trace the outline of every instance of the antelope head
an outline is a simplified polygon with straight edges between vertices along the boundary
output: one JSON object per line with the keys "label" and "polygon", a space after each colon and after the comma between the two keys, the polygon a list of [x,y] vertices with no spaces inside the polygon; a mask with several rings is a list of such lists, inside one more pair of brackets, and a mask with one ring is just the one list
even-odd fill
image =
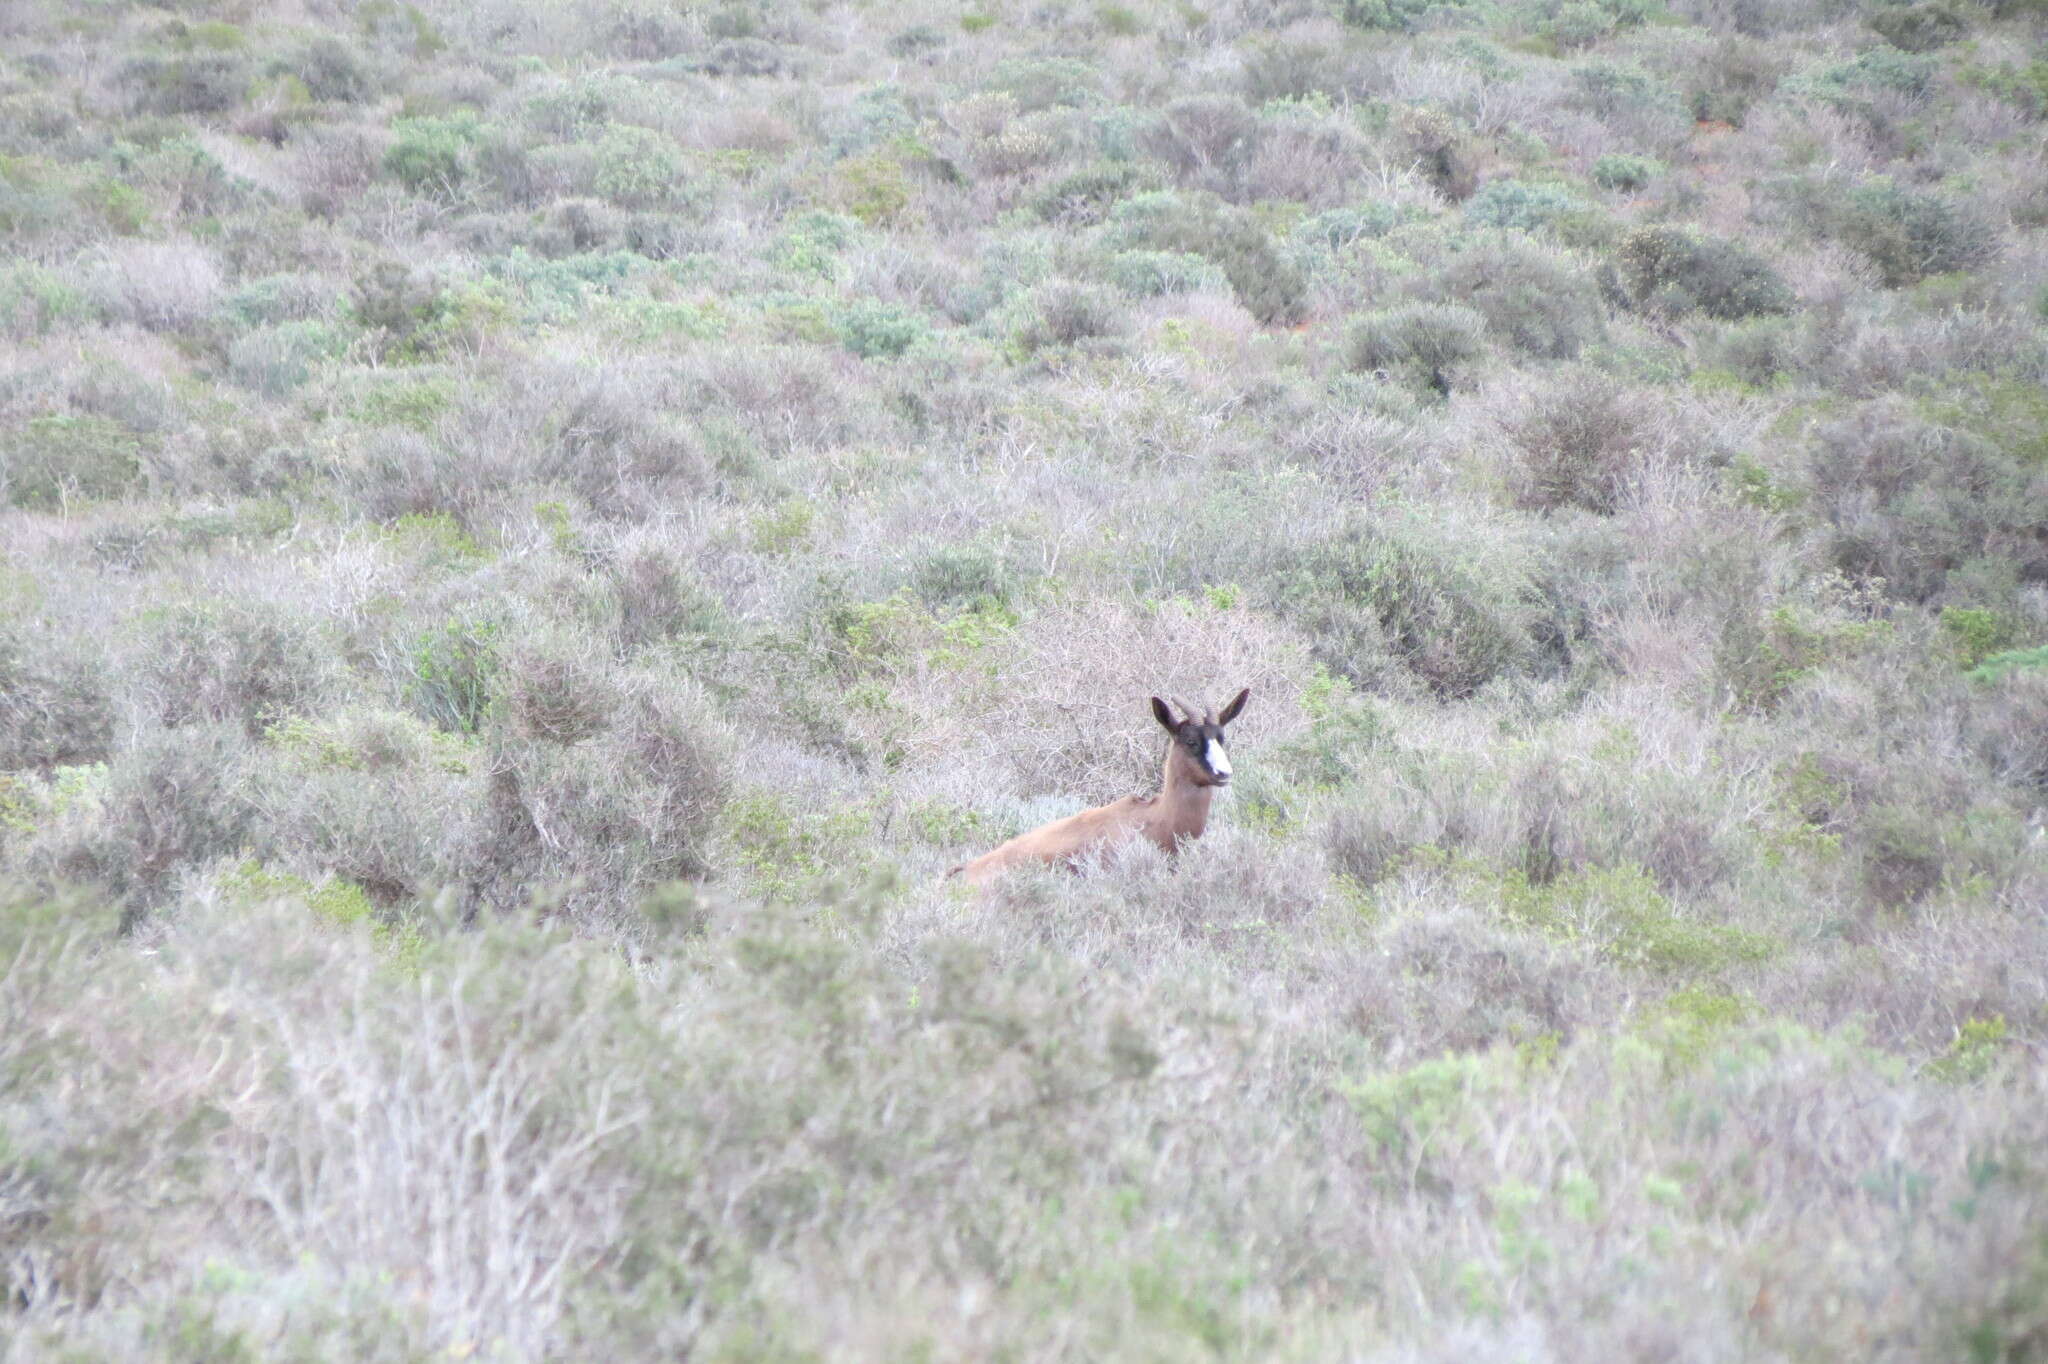
{"label": "antelope head", "polygon": [[1208,710],[1199,711],[1177,696],[1172,703],[1181,713],[1177,720],[1165,700],[1155,696],[1150,699],[1157,722],[1172,736],[1173,744],[1168,757],[1169,769],[1178,765],[1188,781],[1198,787],[1220,787],[1230,784],[1232,770],[1224,744],[1224,728],[1239,715],[1250,694],[1247,687],[1238,693],[1219,713]]}

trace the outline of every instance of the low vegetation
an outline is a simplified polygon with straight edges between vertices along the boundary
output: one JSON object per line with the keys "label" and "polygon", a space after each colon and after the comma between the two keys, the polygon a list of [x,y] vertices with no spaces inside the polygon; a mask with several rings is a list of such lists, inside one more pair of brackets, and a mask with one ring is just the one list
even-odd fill
{"label": "low vegetation", "polygon": [[[2023,0],[1067,3],[865,8],[772,1],[15,3],[0,15],[0,1359],[2040,1359],[2048,1325],[2048,175],[2042,9]],[[1217,702],[1248,685],[1230,792],[1179,860],[1130,846],[1078,877],[1028,871],[974,897],[940,873],[1017,833],[1156,778],[1152,693]]]}

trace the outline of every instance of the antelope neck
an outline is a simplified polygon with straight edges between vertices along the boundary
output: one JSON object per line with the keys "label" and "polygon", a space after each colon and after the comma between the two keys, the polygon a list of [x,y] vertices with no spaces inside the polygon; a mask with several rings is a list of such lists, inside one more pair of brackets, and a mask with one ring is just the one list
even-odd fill
{"label": "antelope neck", "polygon": [[1176,743],[1169,746],[1163,772],[1160,803],[1175,832],[1189,836],[1199,836],[1205,827],[1215,787],[1198,781],[1191,772]]}

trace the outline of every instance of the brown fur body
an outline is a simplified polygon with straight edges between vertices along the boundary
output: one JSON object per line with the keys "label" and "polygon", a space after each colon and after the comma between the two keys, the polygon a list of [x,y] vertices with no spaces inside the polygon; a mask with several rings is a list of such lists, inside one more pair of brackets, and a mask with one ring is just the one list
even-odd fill
{"label": "brown fur body", "polygon": [[[1220,743],[1222,725],[1214,720],[1173,723],[1161,703],[1154,699],[1155,714],[1174,737],[1165,759],[1160,790],[1156,795],[1127,797],[1050,823],[1015,838],[949,872],[979,886],[1012,867],[1042,862],[1071,867],[1077,860],[1133,837],[1145,837],[1171,856],[1183,839],[1197,838],[1205,831],[1215,790],[1230,780],[1227,765],[1219,775],[1207,767],[1207,748],[1195,741],[1211,737]],[[1226,711],[1224,724],[1238,712],[1245,698],[1241,694]]]}

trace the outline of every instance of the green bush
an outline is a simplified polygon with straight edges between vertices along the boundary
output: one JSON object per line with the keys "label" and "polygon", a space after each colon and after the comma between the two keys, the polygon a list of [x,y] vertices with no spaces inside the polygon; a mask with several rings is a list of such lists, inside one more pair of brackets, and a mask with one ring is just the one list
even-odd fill
{"label": "green bush", "polygon": [[1475,225],[1535,232],[1563,218],[1584,212],[1584,205],[1567,191],[1553,186],[1527,183],[1512,179],[1495,179],[1484,183],[1463,207],[1467,220]]}
{"label": "green bush", "polygon": [[1638,309],[1676,315],[1697,311],[1725,320],[1789,312],[1795,301],[1791,290],[1767,263],[1737,243],[1666,227],[1646,227],[1627,234],[1617,248],[1617,264],[1622,285]]}
{"label": "green bush", "polygon": [[598,145],[596,174],[593,184],[598,194],[613,203],[626,208],[661,208],[674,202],[680,193],[684,176],[681,160],[673,140],[649,128],[621,125],[608,129]]}
{"label": "green bush", "polygon": [[288,56],[273,61],[267,69],[271,75],[289,75],[299,80],[313,99],[346,103],[364,103],[376,95],[376,82],[363,58],[350,43],[332,34],[323,34],[308,39]]}
{"label": "green bush", "polygon": [[1102,161],[1062,174],[1038,191],[1033,201],[1038,216],[1046,222],[1069,226],[1091,226],[1104,220],[1117,203],[1139,192],[1156,188],[1156,177],[1137,164],[1129,161]]}
{"label": "green bush", "polygon": [[1388,657],[1440,697],[1467,697],[1493,679],[1533,663],[1528,586],[1511,563],[1496,556],[1502,546],[1446,539],[1417,522],[1360,518],[1328,537],[1293,546],[1267,567],[1269,591],[1284,612],[1311,634],[1316,655],[1332,673],[1366,687],[1386,682],[1375,670]]}
{"label": "green bush", "polygon": [[333,324],[314,320],[301,320],[260,327],[233,340],[227,351],[228,370],[237,383],[273,397],[291,392],[310,378],[316,365],[344,354],[351,340],[347,332]]}
{"label": "green bush", "polygon": [[1120,248],[1183,252],[1203,256],[1222,269],[1240,303],[1263,324],[1287,323],[1298,320],[1305,302],[1306,282],[1297,268],[1284,259],[1256,218],[1207,195],[1182,195],[1162,192],[1137,196],[1118,205],[1106,233],[1111,244]]}
{"label": "green bush", "polygon": [[1125,326],[1120,301],[1106,289],[1069,280],[1052,280],[1035,288],[1019,302],[1019,315],[1012,332],[1016,344],[1027,353],[1051,347],[1064,347],[1117,334]]}
{"label": "green bush", "polygon": [[1347,25],[1365,30],[1406,33],[1415,31],[1427,23],[1458,16],[1465,8],[1454,1],[1447,3],[1443,0],[1339,0],[1339,14]]}
{"label": "green bush", "polygon": [[1055,108],[1080,108],[1100,100],[1101,79],[1094,66],[1078,58],[1066,57],[1007,58],[999,62],[989,76],[986,88],[987,93],[1008,95],[1015,100],[1020,111],[1027,114]]}
{"label": "green bush", "polygon": [[1846,61],[1836,63],[1796,76],[1786,84],[1790,89],[1852,112],[1865,108],[1873,91],[1902,96],[1916,102],[1925,100],[1932,93],[1936,66],[1934,58],[1908,54],[1891,47],[1873,47]]}
{"label": "green bush", "polygon": [[133,489],[142,478],[142,442],[134,433],[108,418],[92,416],[44,416],[0,434],[0,493],[11,506],[45,510],[54,509],[68,503],[117,497]]}
{"label": "green bush", "polygon": [[1594,278],[1570,257],[1528,239],[1509,234],[1486,234],[1466,243],[1430,276],[1428,288],[1437,300],[1469,306],[1485,319],[1487,335],[1502,339],[1522,354],[1545,359],[1570,359],[1605,336],[1605,306]]}
{"label": "green bush", "polygon": [[900,356],[933,335],[930,324],[922,314],[899,305],[869,299],[855,302],[840,309],[835,324],[840,343],[850,352],[864,358],[891,358]]}
{"label": "green bush", "polygon": [[502,651],[500,626],[488,620],[454,620],[414,636],[399,664],[410,702],[423,717],[451,734],[475,734],[481,729],[492,707]]}
{"label": "green bush", "polygon": [[149,54],[132,58],[119,69],[120,89],[126,92],[132,109],[137,112],[171,116],[220,114],[241,105],[249,90],[252,72],[247,55],[235,50],[209,50],[164,54]]}
{"label": "green bush", "polygon": [[1910,53],[1930,52],[1959,40],[1970,30],[1969,18],[1963,6],[1954,0],[1924,0],[1920,3],[1882,5],[1865,17],[1869,26],[1895,47]]}
{"label": "green bush", "polygon": [[1634,192],[1645,188],[1665,171],[1663,165],[1654,158],[1616,153],[1601,156],[1592,163],[1590,174],[1594,183],[1602,188],[1625,192]]}
{"label": "green bush", "polygon": [[465,110],[446,117],[399,118],[392,125],[393,138],[383,157],[384,171],[414,193],[451,197],[462,188],[474,170],[473,150],[483,133],[483,125],[475,113]]}
{"label": "green bush", "polygon": [[1999,242],[1993,225],[1977,209],[1938,195],[1907,190],[1888,180],[1878,180],[1852,189],[1832,214],[1834,235],[1872,260],[1889,288],[1909,285],[1933,275],[1972,270],[1996,257]]}
{"label": "green bush", "polygon": [[1440,396],[1448,395],[1463,366],[1483,352],[1487,319],[1473,308],[1452,304],[1419,303],[1371,313],[1355,321],[1348,335],[1345,354],[1348,367],[1355,371],[1382,374],[1431,389]]}
{"label": "green bush", "polygon": [[1190,292],[1211,288],[1228,288],[1228,278],[1209,260],[1193,253],[1169,251],[1125,251],[1111,256],[1104,266],[1104,273],[1110,283],[1126,294],[1143,298]]}
{"label": "green bush", "polygon": [[1326,210],[1303,219],[1295,228],[1292,236],[1294,240],[1308,242],[1327,249],[1339,250],[1361,240],[1381,238],[1401,223],[1403,215],[1394,205],[1382,202],[1368,202],[1362,204]]}

